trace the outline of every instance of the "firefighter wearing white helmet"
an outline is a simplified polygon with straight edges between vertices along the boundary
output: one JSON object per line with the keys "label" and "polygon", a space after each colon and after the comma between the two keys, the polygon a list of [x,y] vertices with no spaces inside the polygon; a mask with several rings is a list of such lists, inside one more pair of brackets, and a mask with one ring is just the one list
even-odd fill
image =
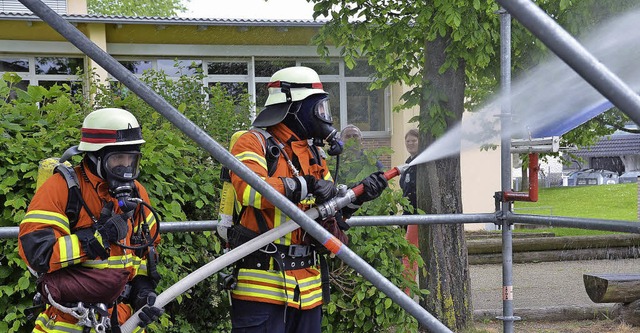
{"label": "firefighter wearing white helmet", "polygon": [[268,85],[269,95],[265,104],[265,109],[259,113],[253,123],[253,127],[265,128],[283,122],[287,125],[302,139],[312,139],[316,145],[321,146],[326,142],[330,147],[328,152],[331,156],[341,154],[343,145],[336,136],[338,132],[333,126],[333,121],[329,103],[328,93],[324,90],[318,74],[311,68],[299,66],[282,69],[273,74]]}
{"label": "firefighter wearing white helmet", "polygon": [[[307,210],[317,204],[325,203],[338,193],[330,173],[324,153],[319,147],[326,142],[330,144],[330,153],[339,154],[343,147],[337,139],[331,116],[328,93],[324,91],[318,75],[314,70],[306,67],[289,67],[274,73],[268,84],[269,94],[264,109],[253,122],[253,126],[262,130],[253,129],[241,135],[231,149],[232,154],[280,193],[303,210]],[[321,304],[329,302],[328,270],[324,258],[317,251],[327,251],[302,230],[298,229],[273,242],[266,251],[257,251],[247,256],[237,263],[234,272],[235,282],[231,281],[226,284],[232,295],[232,332],[321,333]],[[226,232],[232,249],[262,233],[279,226],[287,220],[286,215],[266,199],[235,173],[230,172],[231,180],[236,195],[237,207],[241,207],[233,226]],[[346,237],[343,232],[348,226],[340,213],[319,223],[340,238]],[[378,195],[387,186],[384,179],[384,186],[375,188],[366,184],[364,197]]]}
{"label": "firefighter wearing white helmet", "polygon": [[157,319],[164,311],[154,306],[156,296],[155,289],[161,277],[157,274],[155,247],[159,244],[158,224],[145,187],[137,181],[141,156],[140,147],[144,142],[140,125],[134,116],[126,110],[106,107],[87,114],[82,126],[80,143],[66,151],[61,160],[67,160],[78,154],[84,154],[82,161],[74,167],[58,167],[36,192],[20,225],[19,232],[19,253],[31,271],[39,277],[38,290],[44,301],[44,310],[36,320],[34,332],[61,332],[108,329],[115,330],[132,315],[132,310],[142,309],[139,317],[143,327]]}

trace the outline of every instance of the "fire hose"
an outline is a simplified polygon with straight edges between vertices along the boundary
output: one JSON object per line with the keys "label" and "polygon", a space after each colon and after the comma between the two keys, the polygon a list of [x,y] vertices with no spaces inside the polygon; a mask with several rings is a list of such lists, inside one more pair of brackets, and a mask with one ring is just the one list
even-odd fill
{"label": "fire hose", "polygon": [[[191,273],[161,293],[156,299],[154,306],[161,308],[181,294],[185,292],[201,281],[279,238],[297,229],[299,225],[290,220],[283,224],[260,235],[248,242],[222,255]],[[353,201],[364,192],[364,186],[360,184],[349,190],[345,185],[338,186],[338,196],[318,206],[305,211],[305,214],[313,220],[326,218],[335,215],[338,211]],[[321,242],[331,253],[338,254],[344,245],[335,237],[331,235]],[[138,317],[139,310],[121,326],[122,333],[129,333],[133,331],[140,321]],[[389,180],[399,175],[408,165],[403,165],[390,169],[384,173],[385,178]]]}

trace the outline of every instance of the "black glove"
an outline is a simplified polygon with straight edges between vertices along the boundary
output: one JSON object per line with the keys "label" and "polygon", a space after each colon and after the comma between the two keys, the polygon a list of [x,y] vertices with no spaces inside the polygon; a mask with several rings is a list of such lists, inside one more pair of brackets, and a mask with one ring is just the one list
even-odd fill
{"label": "black glove", "polygon": [[[307,183],[309,186],[309,192],[313,193],[315,197],[315,204],[321,204],[331,199],[337,195],[337,188],[333,182],[321,179],[317,180],[311,176],[308,175],[303,178],[307,179]],[[308,180],[312,179],[313,181]]]}
{"label": "black glove", "polygon": [[155,284],[148,276],[138,276],[131,282],[132,286],[131,294],[132,296],[130,302],[135,312],[141,309],[141,311],[138,315],[141,322],[139,326],[143,328],[155,321],[164,313],[164,309],[154,306],[157,296],[155,292]]}
{"label": "black glove", "polygon": [[105,245],[102,240],[102,236],[98,233],[94,227],[80,229],[75,232],[85,252],[87,257],[92,260],[97,258],[106,259],[109,257],[109,253],[107,249],[109,248],[108,244]]}
{"label": "black glove", "polygon": [[102,208],[100,216],[96,225],[96,229],[100,234],[102,238],[102,243],[108,248],[109,243],[115,243],[125,238],[127,235],[129,228],[127,221],[127,216],[123,214],[122,215],[114,214],[113,209],[114,204],[110,201]]}
{"label": "black glove", "polygon": [[164,309],[153,306],[157,297],[156,292],[150,292],[147,296],[147,304],[142,307],[141,311],[138,315],[140,321],[139,326],[143,328],[147,326],[153,322],[158,320],[160,316],[164,313]]}
{"label": "black glove", "polygon": [[359,183],[364,186],[364,192],[353,202],[357,205],[360,205],[365,202],[372,200],[378,197],[388,186],[388,182],[384,175],[383,171],[378,171],[373,173]]}
{"label": "black glove", "polygon": [[306,175],[292,178],[281,177],[285,190],[285,196],[294,203],[297,203],[306,198],[309,193],[313,194],[316,198],[316,203],[319,204],[325,202],[337,194],[337,189],[332,182],[324,180],[319,180],[310,175]]}

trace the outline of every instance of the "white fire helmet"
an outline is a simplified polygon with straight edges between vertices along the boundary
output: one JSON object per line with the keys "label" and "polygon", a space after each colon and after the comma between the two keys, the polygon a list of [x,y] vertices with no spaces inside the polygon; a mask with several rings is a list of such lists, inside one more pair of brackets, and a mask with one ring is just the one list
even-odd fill
{"label": "white fire helmet", "polygon": [[324,90],[318,74],[311,68],[299,66],[282,69],[273,74],[268,85],[269,95],[265,104],[265,109],[259,113],[253,123],[254,127],[266,127],[274,125],[280,122],[285,118],[290,106],[294,102],[301,101],[310,96],[318,94],[329,95]]}
{"label": "white fire helmet", "polygon": [[104,147],[126,145],[138,145],[144,143],[141,128],[136,118],[129,112],[125,110],[117,108],[104,108],[93,111],[85,117],[81,131],[81,140],[77,149],[81,152],[90,152],[97,151]]}

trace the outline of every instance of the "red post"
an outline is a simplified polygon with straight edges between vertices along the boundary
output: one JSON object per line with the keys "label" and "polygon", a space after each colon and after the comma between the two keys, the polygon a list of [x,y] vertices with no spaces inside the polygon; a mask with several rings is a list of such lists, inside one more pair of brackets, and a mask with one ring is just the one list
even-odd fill
{"label": "red post", "polygon": [[538,184],[539,186],[538,177],[539,168],[538,159],[538,153],[529,153],[529,192],[517,192],[505,191],[503,194],[503,201],[524,201],[537,202],[538,198]]}

